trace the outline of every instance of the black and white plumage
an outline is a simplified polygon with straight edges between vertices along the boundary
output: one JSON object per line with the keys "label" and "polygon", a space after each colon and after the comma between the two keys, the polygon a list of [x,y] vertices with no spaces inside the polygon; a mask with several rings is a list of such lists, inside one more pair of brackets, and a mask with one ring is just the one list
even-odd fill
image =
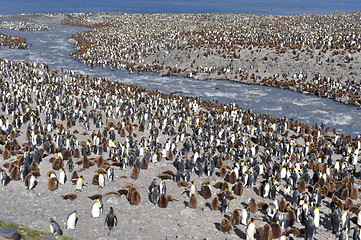
{"label": "black and white plumage", "polygon": [[108,227],[110,231],[111,230],[116,226],[117,226],[117,218],[112,207],[110,207],[110,210],[107,216],[106,215],[105,223]]}

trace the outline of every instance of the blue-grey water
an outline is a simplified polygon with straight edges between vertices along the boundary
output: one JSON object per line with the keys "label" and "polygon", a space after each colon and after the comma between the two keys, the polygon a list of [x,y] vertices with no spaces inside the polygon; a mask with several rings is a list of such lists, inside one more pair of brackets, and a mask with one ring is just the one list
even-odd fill
{"label": "blue-grey water", "polygon": [[330,128],[336,128],[339,133],[343,133],[355,135],[360,134],[361,130],[361,110],[353,106],[344,105],[328,99],[324,99],[291,91],[271,87],[261,86],[247,85],[229,81],[197,81],[192,79],[180,77],[161,77],[157,74],[146,74],[142,75],[130,74],[125,70],[119,70],[113,71],[107,68],[95,67],[97,68],[91,68],[69,57],[74,50],[72,45],[67,42],[67,41],[73,33],[84,30],[85,28],[55,25],[50,25],[55,28],[49,31],[27,32],[23,32],[5,29],[0,28],[0,32],[26,37],[27,41],[32,44],[31,48],[26,50],[12,49],[5,47],[0,47],[0,58],[4,58],[16,60],[43,62],[47,64],[52,68],[61,69],[59,68],[72,69],[83,74],[103,76],[113,80],[120,81],[153,90],[156,89],[168,93],[179,91],[182,95],[198,97],[204,100],[216,100],[226,104],[231,101],[235,102],[241,107],[247,109],[251,109],[256,112],[271,114],[277,117],[281,117],[286,116],[311,125],[323,123]]}
{"label": "blue-grey water", "polygon": [[347,12],[361,11],[361,0],[265,0],[173,0],[85,0],[63,0],[59,1],[55,0],[0,0],[0,15],[9,14],[32,13],[37,13],[92,12],[117,12],[140,13],[230,13],[275,14],[297,14],[308,13],[327,14],[336,10]]}

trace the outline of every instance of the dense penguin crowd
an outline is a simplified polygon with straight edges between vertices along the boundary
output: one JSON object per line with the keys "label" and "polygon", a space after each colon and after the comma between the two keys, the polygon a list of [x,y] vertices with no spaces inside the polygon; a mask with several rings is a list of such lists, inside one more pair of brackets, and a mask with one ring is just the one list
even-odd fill
{"label": "dense penguin crowd", "polygon": [[[311,126],[289,119],[260,114],[240,108],[233,103],[226,105],[188,97],[170,95],[96,77],[87,76],[75,73],[71,70],[53,70],[42,63],[18,62],[4,59],[0,61],[0,101],[1,111],[0,122],[1,166],[0,170],[2,213],[21,219],[23,212],[17,214],[16,195],[23,196],[20,202],[27,206],[27,201],[41,203],[24,210],[28,215],[31,208],[38,208],[39,220],[46,218],[52,232],[82,239],[80,229],[90,231],[88,238],[104,237],[109,230],[110,237],[120,237],[128,239],[148,236],[140,230],[148,227],[158,229],[149,234],[156,238],[191,238],[292,239],[303,237],[307,239],[346,238],[360,239],[361,214],[359,196],[360,171],[358,158],[361,141],[359,137],[345,136],[324,126]],[[154,225],[151,219],[166,213],[168,221],[164,226],[158,222]],[[200,229],[194,231],[194,226],[186,225],[182,219],[199,224]],[[14,203],[4,200],[13,195]],[[175,221],[179,221],[178,226],[170,226]],[[36,227],[42,227],[47,223],[40,223]],[[147,223],[139,219],[150,219]]]}

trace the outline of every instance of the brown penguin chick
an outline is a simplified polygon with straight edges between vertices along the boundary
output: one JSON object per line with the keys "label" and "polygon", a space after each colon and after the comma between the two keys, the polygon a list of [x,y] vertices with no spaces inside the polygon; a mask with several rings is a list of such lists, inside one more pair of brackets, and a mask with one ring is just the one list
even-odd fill
{"label": "brown penguin chick", "polygon": [[234,190],[234,194],[238,195],[236,196],[241,196],[243,194],[244,188],[243,184],[240,180],[235,186]]}
{"label": "brown penguin chick", "polygon": [[120,138],[121,137],[125,137],[126,136],[126,132],[125,132],[124,128],[121,128],[119,131]]}
{"label": "brown penguin chick", "polygon": [[177,184],[178,187],[188,187],[189,185],[186,181],[182,180],[180,180]]}
{"label": "brown penguin chick", "polygon": [[51,177],[50,179],[49,177],[48,184],[48,189],[51,191],[53,191],[57,189],[58,187],[58,182],[56,177]]}
{"label": "brown penguin chick", "polygon": [[257,205],[258,209],[260,209],[264,211],[268,208],[268,204],[267,203],[262,201],[263,202],[258,202]]}
{"label": "brown penguin chick", "polygon": [[134,166],[131,173],[131,178],[136,180],[137,179],[139,178],[139,170],[137,166],[135,164]]}
{"label": "brown penguin chick", "polygon": [[14,166],[11,171],[10,174],[10,179],[15,181],[19,180],[20,176],[19,166],[18,168],[18,166]]}
{"label": "brown penguin chick", "polygon": [[103,198],[102,194],[95,194],[87,197],[92,200],[101,199]]}
{"label": "brown penguin chick", "polygon": [[63,159],[65,160],[69,160],[71,156],[71,152],[67,149],[65,149],[62,153]]}
{"label": "brown penguin chick", "polygon": [[190,208],[194,208],[192,209],[198,208],[198,202],[197,198],[193,193],[190,197],[188,204],[189,209]]}
{"label": "brown penguin chick", "polygon": [[221,189],[223,184],[223,182],[216,182],[213,186],[217,189]]}
{"label": "brown penguin chick", "polygon": [[308,165],[309,169],[314,170],[315,164],[315,160],[314,162],[313,158],[311,158]]}
{"label": "brown penguin chick", "polygon": [[27,175],[33,175],[35,177],[40,177],[41,175],[39,171],[32,171]]}
{"label": "brown penguin chick", "polygon": [[174,156],[173,152],[170,148],[169,151],[167,153],[166,159],[169,160],[173,160]]}
{"label": "brown penguin chick", "polygon": [[140,193],[139,194],[138,190],[134,189],[136,190],[132,191],[131,197],[130,200],[131,205],[137,205],[139,204],[141,200]]}
{"label": "brown penguin chick", "polygon": [[257,231],[260,236],[260,240],[272,240],[272,232],[271,228],[269,224],[265,224],[264,226],[257,228]]}
{"label": "brown penguin chick", "polygon": [[90,161],[88,157],[86,156],[84,156],[82,160],[83,166],[83,168],[88,168],[94,165],[94,163]]}
{"label": "brown penguin chick", "polygon": [[346,200],[349,196],[349,189],[348,188],[344,188],[341,192],[340,194],[340,198],[343,200]]}
{"label": "brown penguin chick", "polygon": [[128,188],[128,189],[132,188],[136,188],[135,187],[131,182],[129,182],[125,184],[124,187],[124,188]]}
{"label": "brown penguin chick", "polygon": [[250,212],[255,213],[258,211],[258,206],[255,200],[256,199],[251,198],[250,205],[249,203]]}
{"label": "brown penguin chick", "polygon": [[219,201],[217,196],[215,197],[214,197],[211,203],[211,209],[212,211],[216,211],[219,210]]}
{"label": "brown penguin chick", "polygon": [[271,226],[270,224],[272,231],[272,238],[274,239],[278,239],[280,238],[282,234],[282,230],[280,225],[278,223],[274,222],[272,224],[271,222]]}
{"label": "brown penguin chick", "polygon": [[222,166],[220,170],[220,174],[219,172],[221,178],[225,178],[227,174],[227,172],[228,172],[226,167],[224,166]]}
{"label": "brown penguin chick", "polygon": [[166,208],[168,205],[168,199],[167,195],[163,194],[162,194],[159,199],[159,202],[158,203],[160,208]]}
{"label": "brown penguin chick", "polygon": [[354,187],[353,186],[350,190],[350,195],[349,193],[350,198],[354,200],[358,200],[359,195],[358,193],[358,189]]}
{"label": "brown penguin chick", "polygon": [[127,193],[126,198],[130,201],[132,197],[133,192],[137,190],[134,186],[130,187],[129,186]]}
{"label": "brown penguin chick", "polygon": [[295,224],[297,219],[296,220],[296,215],[294,211],[290,208],[288,208],[289,220],[289,225],[292,226]]}
{"label": "brown penguin chick", "polygon": [[77,148],[76,147],[73,151],[73,158],[80,158],[80,150]]}
{"label": "brown penguin chick", "polygon": [[77,197],[77,195],[73,193],[69,193],[71,194],[62,195],[62,198],[65,200],[71,200],[72,201],[76,199]]}
{"label": "brown penguin chick", "polygon": [[216,167],[220,169],[221,167],[222,169],[223,164],[223,160],[220,158],[218,158],[216,162]]}
{"label": "brown penguin chick", "polygon": [[211,185],[209,184],[205,185],[202,185],[202,194],[205,199],[208,199],[212,197],[211,189]]}
{"label": "brown penguin chick", "polygon": [[99,185],[99,176],[100,175],[96,174],[92,177],[92,184],[95,185]]}
{"label": "brown penguin chick", "polygon": [[306,191],[306,184],[304,180],[302,178],[299,182],[297,187],[300,193],[302,193]]}
{"label": "brown penguin chick", "polygon": [[279,203],[279,208],[280,212],[284,212],[287,205],[286,200],[282,197]]}
{"label": "brown penguin chick", "polygon": [[221,189],[222,192],[227,189],[229,189],[229,186],[227,182],[223,182]]}
{"label": "brown penguin chick", "polygon": [[331,210],[334,206],[338,206],[339,210],[340,208],[342,212],[344,208],[344,206],[342,202],[337,196],[333,196],[331,200],[331,205],[330,203]]}
{"label": "brown penguin chick", "polygon": [[117,192],[121,195],[119,196],[123,195],[127,195],[128,193],[128,189],[119,189]]}
{"label": "brown penguin chick", "polygon": [[101,155],[96,161],[96,163],[99,169],[101,166],[103,166],[104,162],[104,159]]}
{"label": "brown penguin chick", "polygon": [[285,235],[289,235],[288,236],[292,234],[293,235],[296,237],[300,237],[301,235],[301,233],[298,229],[294,228],[290,228],[292,229],[287,229],[289,230],[285,231]]}
{"label": "brown penguin chick", "polygon": [[103,168],[98,168],[96,171],[97,174],[107,174],[107,170]]}
{"label": "brown penguin chick", "polygon": [[348,197],[345,202],[345,207],[348,208],[350,206],[354,205],[352,199],[349,197]]}
{"label": "brown penguin chick", "polygon": [[39,171],[38,164],[34,161],[33,160],[30,166],[30,170],[33,171]]}
{"label": "brown penguin chick", "polygon": [[63,168],[63,164],[64,166],[62,158],[59,157],[55,159],[52,164],[52,168],[55,170],[59,170],[59,169]]}
{"label": "brown penguin chick", "polygon": [[172,175],[165,173],[161,173],[163,174],[158,175],[159,178],[163,180],[168,180],[173,178]]}
{"label": "brown penguin chick", "polygon": [[233,211],[230,219],[231,225],[239,225],[240,223],[240,211],[239,213],[238,209],[234,209],[234,211]]}
{"label": "brown penguin chick", "polygon": [[143,132],[144,132],[145,128],[145,124],[144,121],[142,121],[139,126],[138,131]]}
{"label": "brown penguin chick", "polygon": [[229,176],[229,181],[232,185],[233,184],[237,182],[237,177],[235,171],[231,171],[230,175]]}
{"label": "brown penguin chick", "polygon": [[3,158],[3,160],[6,160],[10,158],[10,151],[6,148],[5,148],[2,154]]}
{"label": "brown penguin chick", "polygon": [[[113,195],[111,194],[119,196],[120,198],[121,194],[119,192],[115,191],[109,191],[111,192],[107,192],[106,195]],[[88,197],[89,197],[89,196],[88,195]]]}
{"label": "brown penguin chick", "polygon": [[167,174],[173,176],[174,176],[174,172],[171,170],[166,170],[161,173],[162,174]]}
{"label": "brown penguin chick", "polygon": [[223,218],[221,222],[220,229],[220,231],[225,232],[230,232],[232,230],[232,226],[230,222],[227,218]]}
{"label": "brown penguin chick", "polygon": [[146,158],[144,156],[141,161],[141,169],[148,169],[148,162]]}
{"label": "brown penguin chick", "polygon": [[179,201],[171,196],[171,195],[167,195],[167,198],[169,202],[177,201]]}
{"label": "brown penguin chick", "polygon": [[75,184],[77,180],[79,177],[77,171],[74,170],[71,177],[71,181]]}

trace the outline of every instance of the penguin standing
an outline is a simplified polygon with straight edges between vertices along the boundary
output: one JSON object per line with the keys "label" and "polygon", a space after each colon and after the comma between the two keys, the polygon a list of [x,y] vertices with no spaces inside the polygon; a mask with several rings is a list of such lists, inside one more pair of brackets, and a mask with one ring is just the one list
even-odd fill
{"label": "penguin standing", "polygon": [[247,225],[250,218],[250,211],[248,205],[247,207],[243,207],[242,211],[241,212],[241,224],[246,225]]}
{"label": "penguin standing", "polygon": [[247,226],[246,231],[246,240],[253,240],[255,239],[254,234],[255,236],[256,229],[253,217],[250,222]]}
{"label": "penguin standing", "polygon": [[83,176],[82,175],[77,179],[76,183],[76,187],[75,191],[82,191],[83,183]]}
{"label": "penguin standing", "polygon": [[61,184],[65,184],[65,183],[67,179],[66,172],[65,174],[65,170],[66,169],[62,168],[58,178],[58,183]]}
{"label": "penguin standing", "polygon": [[318,228],[319,228],[320,224],[320,212],[319,207],[316,207],[314,210],[313,215],[314,213],[314,219],[315,227]]}
{"label": "penguin standing", "polygon": [[92,217],[95,218],[99,217],[103,210],[103,205],[100,199],[98,198],[92,205]]}
{"label": "penguin standing", "polygon": [[361,240],[361,227],[359,226],[357,226],[354,230],[353,236],[353,240]]}
{"label": "penguin standing", "polygon": [[340,234],[339,239],[340,240],[348,240],[347,229],[348,228],[343,228]]}
{"label": "penguin standing", "polygon": [[62,235],[63,233],[59,225],[56,221],[51,218],[50,219],[50,232],[55,234]]}
{"label": "penguin standing", "polygon": [[108,181],[113,181],[114,177],[114,168],[110,167],[107,169],[107,177]]}
{"label": "penguin standing", "polygon": [[331,223],[332,233],[334,234],[338,232],[339,230],[341,221],[340,220],[340,213],[337,206],[335,207],[337,208],[334,208],[331,214]]}
{"label": "penguin standing", "polygon": [[108,226],[109,230],[113,230],[111,229],[115,226],[117,226],[117,218],[112,207],[110,207],[110,210],[107,216],[106,215],[105,223]]}
{"label": "penguin standing", "polygon": [[75,229],[76,227],[77,222],[78,220],[77,215],[77,211],[74,211],[70,214],[69,215],[67,219],[66,226],[67,224],[67,229]]}
{"label": "penguin standing", "polygon": [[104,188],[105,184],[105,178],[104,174],[100,173],[98,175],[98,184],[100,188]]}
{"label": "penguin standing", "polygon": [[314,222],[314,220],[311,215],[309,215],[306,223],[306,236],[305,240],[313,240],[314,238],[314,236],[316,229]]}

